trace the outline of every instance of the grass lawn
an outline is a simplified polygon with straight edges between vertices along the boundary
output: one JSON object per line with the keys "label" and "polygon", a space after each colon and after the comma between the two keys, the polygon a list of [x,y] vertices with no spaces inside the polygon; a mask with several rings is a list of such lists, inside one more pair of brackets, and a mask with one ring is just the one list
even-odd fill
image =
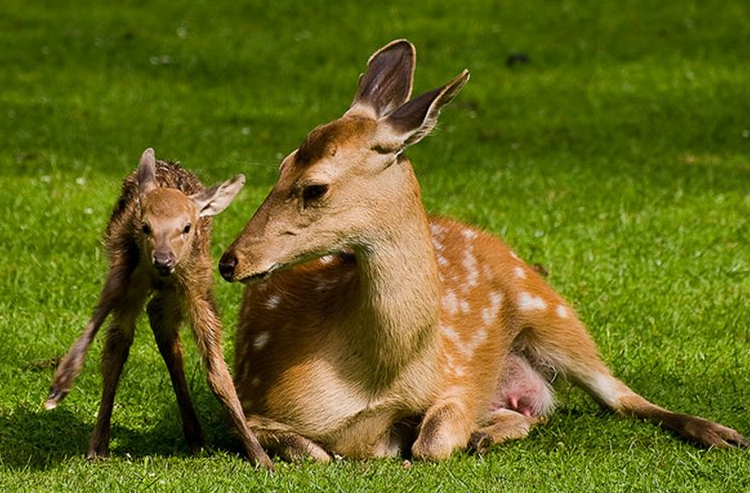
{"label": "grass lawn", "polygon": [[[442,116],[439,131],[408,152],[421,180],[427,210],[476,224],[505,238],[522,257],[549,270],[549,281],[577,307],[615,373],[643,395],[666,407],[711,418],[750,435],[750,5],[745,1],[528,1],[406,2],[261,2],[204,1],[189,2],[5,0],[0,8],[0,444],[0,491],[608,491],[750,491],[750,451],[701,451],[650,425],[607,414],[576,388],[560,383],[558,412],[526,440],[502,445],[483,457],[459,453],[443,464],[416,463],[406,470],[400,461],[337,462],[329,466],[277,462],[277,474],[254,471],[239,455],[241,450],[211,393],[187,330],[187,375],[211,450],[199,457],[188,456],[169,379],[143,317],[116,399],[111,459],[93,464],[82,459],[100,400],[99,338],[71,395],[52,413],[42,410],[56,358],[62,356],[89,318],[106,272],[100,238],[124,176],[134,168],[143,149],[152,145],[159,157],[179,160],[209,184],[244,171],[249,183],[231,207],[214,221],[213,253],[216,260],[258,206],[275,179],[280,158],[297,146],[308,130],[343,113],[350,101],[368,55],[393,38],[407,37],[418,47],[415,94],[434,88],[468,67],[473,79]],[[225,358],[231,362],[241,288],[221,281],[217,273],[217,296],[225,324]],[[530,63],[507,66],[508,55],[526,53]]]}

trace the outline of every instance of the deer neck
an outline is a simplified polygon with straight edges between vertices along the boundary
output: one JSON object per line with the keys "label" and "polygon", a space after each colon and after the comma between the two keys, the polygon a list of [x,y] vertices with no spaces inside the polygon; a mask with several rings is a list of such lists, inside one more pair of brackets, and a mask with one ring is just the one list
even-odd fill
{"label": "deer neck", "polygon": [[357,306],[357,319],[352,328],[357,334],[349,338],[361,344],[357,351],[368,360],[368,373],[373,387],[381,387],[391,382],[407,364],[435,352],[438,342],[436,335],[440,308],[440,288],[436,262],[427,218],[420,200],[418,185],[408,162],[399,164],[397,172],[406,174],[411,186],[401,197],[388,204],[390,213],[396,212],[396,217],[391,216],[364,244],[354,248],[360,273]]}

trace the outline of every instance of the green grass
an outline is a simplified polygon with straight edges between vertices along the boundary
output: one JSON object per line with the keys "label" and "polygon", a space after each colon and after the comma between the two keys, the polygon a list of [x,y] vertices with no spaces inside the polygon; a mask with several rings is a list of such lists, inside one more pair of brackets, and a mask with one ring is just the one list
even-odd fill
{"label": "green grass", "polygon": [[[483,458],[459,453],[446,463],[402,466],[400,461],[338,462],[328,466],[278,463],[275,476],[253,470],[239,456],[240,450],[205,382],[194,346],[188,342],[187,374],[212,451],[196,458],[187,455],[169,379],[143,319],[116,399],[111,460],[91,464],[82,459],[99,401],[98,340],[73,392],[55,412],[42,411],[56,356],[61,356],[87,321],[106,273],[100,237],[123,180],[145,148],[152,145],[160,157],[180,160],[208,184],[244,171],[250,181],[236,202],[215,221],[215,259],[237,234],[275,181],[277,164],[315,125],[335,118],[347,108],[368,54],[392,39],[405,36],[416,44],[419,55],[415,92],[427,91],[469,67],[473,79],[442,116],[439,131],[410,151],[429,211],[469,221],[502,236],[526,259],[546,266],[550,282],[575,304],[614,371],[638,391],[662,405],[711,418],[750,434],[750,94],[750,7],[745,1],[474,1],[452,6],[445,2],[304,2],[155,2],[35,1],[5,0],[0,11],[0,341],[0,491],[259,491],[263,490],[360,491],[747,491],[750,487],[749,452],[699,450],[648,424],[620,419],[602,411],[579,391],[561,384],[559,412],[526,440],[502,445]],[[226,329],[226,355],[231,359],[241,288],[217,281],[217,294]],[[505,57],[518,51],[529,54],[530,64],[508,68]]]}

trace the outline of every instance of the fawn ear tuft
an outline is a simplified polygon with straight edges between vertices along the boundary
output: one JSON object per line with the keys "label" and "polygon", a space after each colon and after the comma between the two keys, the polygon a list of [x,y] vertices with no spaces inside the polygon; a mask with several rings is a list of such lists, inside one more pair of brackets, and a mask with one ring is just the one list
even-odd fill
{"label": "fawn ear tuft", "polygon": [[143,197],[151,191],[157,188],[156,177],[156,162],[154,150],[152,148],[148,148],[143,153],[141,157],[137,173],[137,178],[141,197]]}
{"label": "fawn ear tuft", "polygon": [[190,197],[193,201],[198,209],[200,217],[215,216],[224,210],[228,207],[244,185],[246,180],[244,174],[238,174],[233,178],[191,196]]}

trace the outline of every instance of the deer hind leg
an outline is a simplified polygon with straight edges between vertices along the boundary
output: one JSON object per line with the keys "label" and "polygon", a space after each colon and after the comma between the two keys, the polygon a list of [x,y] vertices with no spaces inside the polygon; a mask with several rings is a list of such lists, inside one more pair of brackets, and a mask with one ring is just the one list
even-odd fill
{"label": "deer hind leg", "polygon": [[599,356],[597,348],[582,323],[575,318],[570,310],[562,305],[564,309],[560,309],[556,318],[550,321],[549,317],[541,317],[536,321],[530,317],[518,341],[531,357],[553,367],[568,377],[585,390],[599,403],[621,415],[644,419],[675,432],[685,439],[709,447],[748,447],[747,439],[734,430],[699,417],[669,411],[650,402],[632,390],[620,380],[614,377]]}
{"label": "deer hind leg", "polygon": [[265,417],[251,414],[247,418],[248,426],[256,435],[263,448],[286,460],[294,462],[305,460],[312,460],[317,462],[326,463],[331,462],[331,456],[318,444],[296,432],[289,426]]}
{"label": "deer hind leg", "polygon": [[115,394],[124,365],[128,357],[134,334],[136,318],[142,306],[143,298],[135,300],[132,299],[114,309],[113,318],[108,331],[101,359],[101,366],[103,382],[103,388],[96,426],[90,438],[87,457],[91,459],[108,456],[112,413]]}
{"label": "deer hind leg", "polygon": [[123,265],[114,265],[110,270],[93,315],[84,330],[71,347],[56,369],[48,397],[45,403],[45,408],[49,410],[54,408],[65,398],[72,388],[74,382],[81,370],[90,345],[102,324],[116,303],[123,297],[127,287],[128,281],[127,267]]}
{"label": "deer hind leg", "polygon": [[469,448],[479,453],[484,453],[490,446],[510,440],[521,439],[526,438],[534,425],[543,421],[545,419],[519,413],[513,410],[501,408],[493,411],[483,418],[480,424],[480,428],[471,434],[469,442]]}
{"label": "deer hind leg", "polygon": [[184,371],[183,354],[179,336],[179,331],[182,320],[179,306],[176,301],[161,294],[151,300],[147,308],[150,323],[160,353],[168,369],[180,411],[184,435],[191,453],[196,454],[204,445],[204,436],[190,397]]}

